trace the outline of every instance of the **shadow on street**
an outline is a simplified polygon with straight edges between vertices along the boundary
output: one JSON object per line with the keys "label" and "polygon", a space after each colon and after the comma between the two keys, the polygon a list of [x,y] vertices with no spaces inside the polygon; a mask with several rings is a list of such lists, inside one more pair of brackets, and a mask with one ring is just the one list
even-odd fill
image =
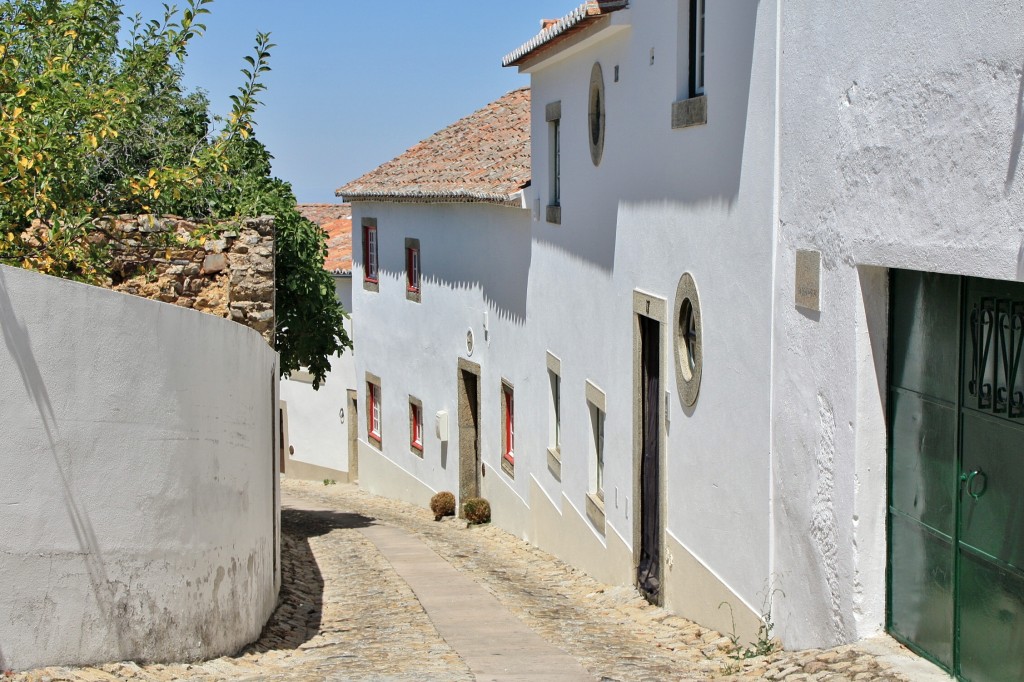
{"label": "shadow on street", "polygon": [[351,530],[367,527],[376,523],[374,519],[359,514],[325,510],[301,510],[282,508],[281,515],[282,543],[281,555],[282,581],[277,607],[264,628],[259,639],[242,650],[239,655],[262,653],[272,650],[295,649],[316,636],[321,626],[324,580],[309,544],[309,538],[325,535],[337,529]]}

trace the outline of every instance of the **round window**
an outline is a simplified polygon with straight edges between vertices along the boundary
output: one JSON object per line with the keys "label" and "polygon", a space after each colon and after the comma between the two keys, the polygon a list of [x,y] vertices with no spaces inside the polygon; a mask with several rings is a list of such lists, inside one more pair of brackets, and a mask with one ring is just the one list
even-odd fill
{"label": "round window", "polygon": [[693,406],[697,399],[701,377],[703,352],[701,339],[702,333],[700,306],[696,286],[690,273],[684,273],[679,281],[676,297],[675,338],[677,386],[683,403],[687,406]]}
{"label": "round window", "polygon": [[681,351],[684,355],[685,363],[685,369],[688,369],[691,374],[695,366],[696,340],[696,330],[694,310],[691,300],[687,298],[683,301],[680,313],[680,321]]}
{"label": "round window", "polygon": [[605,133],[605,99],[603,73],[600,63],[595,62],[592,68],[589,91],[588,122],[589,141],[592,160],[595,166],[599,165],[602,157]]}

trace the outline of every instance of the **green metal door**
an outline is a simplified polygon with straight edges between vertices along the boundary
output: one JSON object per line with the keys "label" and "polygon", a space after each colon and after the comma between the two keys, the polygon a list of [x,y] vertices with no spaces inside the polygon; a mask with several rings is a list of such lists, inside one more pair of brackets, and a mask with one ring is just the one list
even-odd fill
{"label": "green metal door", "polygon": [[889,628],[893,635],[963,679],[979,682],[1024,679],[1024,362],[1024,284],[895,270],[892,276],[890,398],[889,590],[888,597]]}

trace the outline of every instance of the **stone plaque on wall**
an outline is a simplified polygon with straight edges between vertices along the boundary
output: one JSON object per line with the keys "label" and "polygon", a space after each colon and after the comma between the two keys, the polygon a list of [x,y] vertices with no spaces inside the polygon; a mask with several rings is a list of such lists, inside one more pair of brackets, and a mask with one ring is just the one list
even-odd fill
{"label": "stone plaque on wall", "polygon": [[795,292],[795,304],[800,307],[814,311],[820,311],[820,251],[797,250],[796,257]]}

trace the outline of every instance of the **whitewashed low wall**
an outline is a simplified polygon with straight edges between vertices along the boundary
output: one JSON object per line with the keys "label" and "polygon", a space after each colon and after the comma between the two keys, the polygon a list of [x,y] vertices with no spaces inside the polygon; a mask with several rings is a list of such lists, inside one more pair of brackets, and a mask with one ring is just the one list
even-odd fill
{"label": "whitewashed low wall", "polygon": [[256,638],[275,606],[278,586],[278,540],[274,410],[277,355],[256,332],[233,322],[165,304],[0,266],[0,546],[0,669],[119,660],[191,660],[230,653]]}

